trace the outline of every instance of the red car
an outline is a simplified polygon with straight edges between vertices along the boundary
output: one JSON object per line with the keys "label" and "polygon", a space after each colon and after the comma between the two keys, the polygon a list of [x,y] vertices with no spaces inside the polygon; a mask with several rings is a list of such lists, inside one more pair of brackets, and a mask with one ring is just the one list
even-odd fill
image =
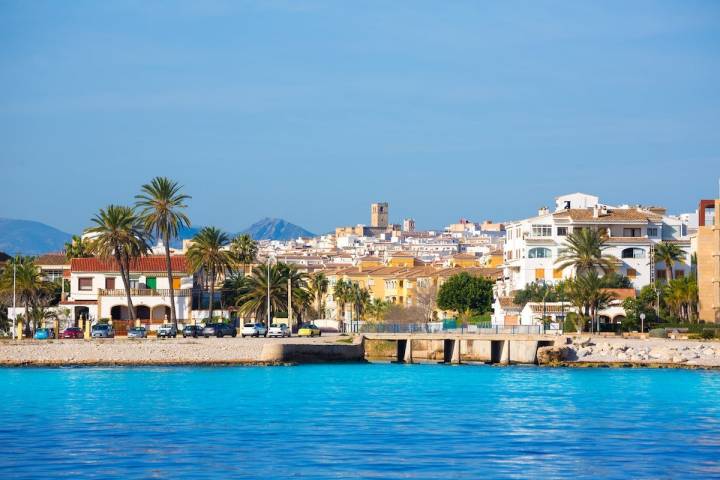
{"label": "red car", "polygon": [[81,339],[84,335],[83,330],[79,327],[67,327],[61,334],[61,338],[66,339]]}

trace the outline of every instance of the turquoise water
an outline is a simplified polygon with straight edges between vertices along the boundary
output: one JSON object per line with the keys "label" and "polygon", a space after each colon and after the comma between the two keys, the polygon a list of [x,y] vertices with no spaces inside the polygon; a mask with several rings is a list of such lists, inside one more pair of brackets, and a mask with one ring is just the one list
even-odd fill
{"label": "turquoise water", "polygon": [[9,369],[0,369],[0,473],[5,478],[420,478],[689,478],[720,478],[720,372],[638,369],[553,369],[522,367],[357,364],[286,367]]}

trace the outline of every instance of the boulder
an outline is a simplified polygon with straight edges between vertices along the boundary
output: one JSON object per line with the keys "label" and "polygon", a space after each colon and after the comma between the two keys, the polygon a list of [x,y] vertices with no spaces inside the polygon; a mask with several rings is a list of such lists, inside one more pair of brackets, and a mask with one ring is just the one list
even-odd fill
{"label": "boulder", "polygon": [[537,353],[537,360],[539,365],[550,365],[559,363],[576,358],[575,350],[573,348],[566,346],[547,346],[538,348]]}

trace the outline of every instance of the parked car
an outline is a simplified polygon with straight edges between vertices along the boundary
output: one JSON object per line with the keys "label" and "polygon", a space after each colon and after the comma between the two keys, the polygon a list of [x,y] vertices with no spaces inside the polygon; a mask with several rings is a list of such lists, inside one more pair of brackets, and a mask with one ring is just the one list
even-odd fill
{"label": "parked car", "polygon": [[162,324],[157,331],[157,337],[164,337],[162,338],[170,337],[175,338],[177,335],[177,329],[174,324]]}
{"label": "parked car", "polygon": [[202,334],[206,339],[210,336],[216,336],[220,338],[227,335],[234,337],[237,335],[237,330],[232,325],[225,323],[216,323],[212,324],[209,324],[202,329]]}
{"label": "parked car", "polygon": [[108,324],[97,324],[92,326],[91,333],[91,337],[96,338],[114,338],[115,333],[113,327]]}
{"label": "parked car", "polygon": [[289,327],[284,323],[279,324],[272,324],[268,330],[267,337],[291,337],[291,331]]}
{"label": "parked car", "polygon": [[267,329],[264,324],[260,323],[250,323],[248,324],[244,324],[241,333],[241,337],[251,336],[258,337],[263,336],[267,336]]}
{"label": "parked car", "polygon": [[321,332],[319,328],[315,325],[310,323],[306,323],[301,325],[298,331],[298,336],[307,336],[312,337],[317,336],[321,336]]}
{"label": "parked car", "polygon": [[33,338],[38,340],[43,339],[50,339],[54,338],[54,332],[52,329],[48,328],[40,328],[36,330]]}
{"label": "parked car", "polygon": [[61,338],[66,339],[79,339],[83,338],[84,334],[83,330],[79,327],[67,327],[61,334]]}
{"label": "parked car", "polygon": [[134,327],[129,330],[127,336],[127,338],[147,338],[147,332],[146,328],[141,326],[142,327]]}
{"label": "parked car", "polygon": [[183,338],[190,337],[197,337],[202,335],[202,333],[203,327],[199,325],[185,325],[182,332]]}

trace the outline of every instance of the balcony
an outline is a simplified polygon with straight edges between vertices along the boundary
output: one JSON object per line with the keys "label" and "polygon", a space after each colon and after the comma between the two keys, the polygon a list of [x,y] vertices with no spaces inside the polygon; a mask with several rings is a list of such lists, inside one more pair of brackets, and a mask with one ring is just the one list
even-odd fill
{"label": "balcony", "polygon": [[[146,289],[130,288],[130,294],[132,297],[143,296],[149,296],[156,297],[161,296],[165,297],[170,295],[170,289]],[[126,292],[125,289],[99,289],[98,294],[100,296],[126,296]],[[177,297],[188,296],[192,296],[192,289],[175,289],[173,294]]]}

